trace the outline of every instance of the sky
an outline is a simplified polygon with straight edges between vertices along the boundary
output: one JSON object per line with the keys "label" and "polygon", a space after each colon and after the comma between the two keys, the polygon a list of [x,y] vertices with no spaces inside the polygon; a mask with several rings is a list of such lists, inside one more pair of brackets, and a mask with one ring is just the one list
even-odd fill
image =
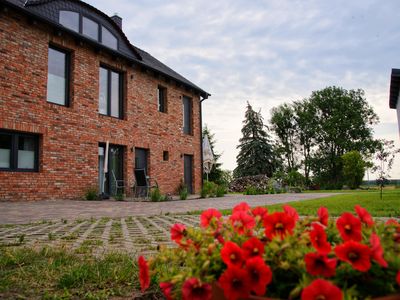
{"label": "sky", "polygon": [[[220,161],[225,169],[234,170],[236,163],[237,147],[241,132],[247,100],[257,110],[261,109],[264,120],[268,123],[271,108],[286,102],[290,102],[310,96],[313,91],[334,85],[349,89],[363,89],[367,100],[380,118],[380,124],[374,127],[374,137],[394,140],[400,148],[400,137],[397,125],[396,111],[389,108],[389,90],[391,68],[400,68],[400,20],[399,16],[400,4],[399,0],[356,0],[352,1],[304,0],[167,0],[91,0],[87,2],[109,15],[116,13],[123,19],[123,30],[132,44],[146,51],[212,95],[209,99],[203,102],[203,121],[215,135],[217,141],[215,151],[222,154]],[[400,178],[400,157],[397,157],[391,173],[392,178]]]}

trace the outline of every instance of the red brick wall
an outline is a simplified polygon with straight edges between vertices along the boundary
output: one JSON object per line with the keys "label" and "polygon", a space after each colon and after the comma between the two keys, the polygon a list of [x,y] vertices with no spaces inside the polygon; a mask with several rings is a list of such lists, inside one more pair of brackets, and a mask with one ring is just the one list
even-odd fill
{"label": "red brick wall", "polygon": [[[57,36],[53,30],[42,24],[31,24],[26,17],[11,11],[0,13],[0,128],[40,134],[40,157],[39,172],[12,172],[0,171],[0,200],[78,199],[82,197],[87,189],[98,185],[98,143],[107,141],[125,147],[124,176],[129,183],[133,184],[134,155],[133,146],[150,149],[149,174],[157,179],[162,193],[174,193],[183,177],[183,154],[194,154],[194,183],[195,193],[201,189],[200,125],[199,96],[189,92],[179,86],[174,82],[168,82],[121,60],[101,52],[97,52],[89,46],[77,43],[73,38],[66,35]],[[47,68],[47,59],[49,42],[72,51],[71,102],[69,108],[46,102]],[[122,120],[98,114],[98,97],[99,67],[101,63],[109,65],[125,73],[125,118]],[[193,136],[183,135],[182,95],[186,95],[193,98]],[[167,87],[168,113],[158,112],[157,105],[157,85]],[[163,151],[169,151],[169,161],[163,161]]]}

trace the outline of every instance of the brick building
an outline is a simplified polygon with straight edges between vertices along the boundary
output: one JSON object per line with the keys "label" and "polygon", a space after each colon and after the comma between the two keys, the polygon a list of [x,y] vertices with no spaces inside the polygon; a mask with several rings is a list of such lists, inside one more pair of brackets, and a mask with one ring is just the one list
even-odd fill
{"label": "brick building", "polygon": [[389,106],[391,109],[395,109],[397,110],[397,114],[399,131],[399,137],[400,135],[400,100],[399,102],[400,94],[400,69],[392,69],[391,75],[390,88],[389,102]]}
{"label": "brick building", "polygon": [[[202,178],[201,147],[201,102],[210,95],[144,51],[132,45],[122,31],[122,19],[117,16],[110,17],[86,3],[76,0],[0,0],[0,200],[80,199],[88,189],[95,187],[109,194],[115,193],[114,178],[125,181],[128,186],[134,183],[134,168],[145,168],[150,176],[156,179],[162,193],[174,193],[183,179],[192,193],[200,191]],[[108,145],[108,173],[103,175],[107,141]]]}

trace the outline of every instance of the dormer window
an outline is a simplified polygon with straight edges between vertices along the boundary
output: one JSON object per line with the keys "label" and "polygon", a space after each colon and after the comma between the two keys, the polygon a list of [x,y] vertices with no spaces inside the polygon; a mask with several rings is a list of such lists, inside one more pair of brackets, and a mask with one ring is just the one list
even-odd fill
{"label": "dormer window", "polygon": [[61,10],[59,13],[59,23],[67,28],[79,33],[96,41],[108,47],[113,49],[118,50],[118,40],[116,36],[108,29],[105,26],[101,25],[96,21],[92,19],[82,15],[77,12]]}

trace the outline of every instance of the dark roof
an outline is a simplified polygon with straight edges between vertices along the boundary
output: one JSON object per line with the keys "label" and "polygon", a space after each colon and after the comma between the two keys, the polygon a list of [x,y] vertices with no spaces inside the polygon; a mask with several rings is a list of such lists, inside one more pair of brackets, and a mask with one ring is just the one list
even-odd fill
{"label": "dark roof", "polygon": [[400,83],[400,69],[392,69],[391,78],[390,89],[389,104],[390,108],[395,109],[396,109],[399,95]]}
{"label": "dark roof", "polygon": [[[185,87],[198,92],[204,99],[211,95],[176,72],[155,58],[145,51],[131,44],[121,28],[116,24],[112,18],[96,8],[86,3],[79,0],[5,0],[5,2],[18,9],[28,15],[50,24],[58,30],[67,32],[86,42],[114,55],[120,56],[143,68],[152,70],[156,73],[164,75],[167,79],[173,79]],[[58,23],[58,11],[61,9],[68,9],[78,11],[83,14],[88,15],[103,25],[119,38],[119,50],[114,50],[75,32],[63,26]]]}

